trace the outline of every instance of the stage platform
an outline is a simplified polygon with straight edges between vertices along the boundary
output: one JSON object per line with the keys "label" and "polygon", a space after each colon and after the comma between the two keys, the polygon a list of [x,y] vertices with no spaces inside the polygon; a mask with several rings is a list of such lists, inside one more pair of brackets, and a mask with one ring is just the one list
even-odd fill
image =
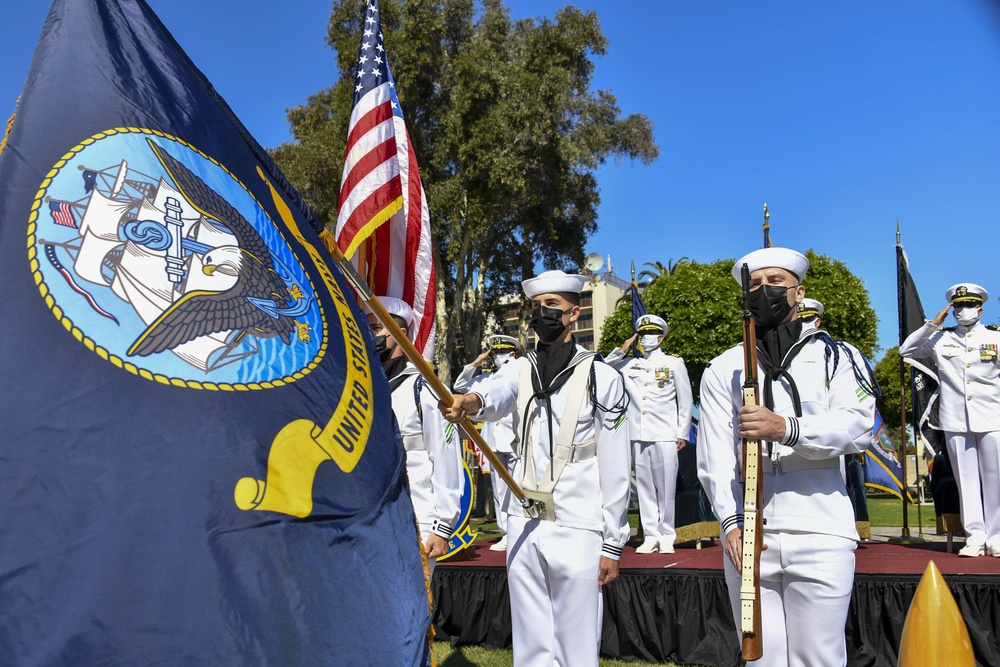
{"label": "stage platform", "polygon": [[[675,554],[636,554],[632,544],[622,554],[620,579],[606,587],[602,654],[611,657],[686,664],[733,667],[739,664],[739,649],[723,573],[723,550],[717,543],[704,542],[700,550],[693,543],[679,546]],[[979,665],[1000,665],[1000,557],[961,558],[945,552],[945,543],[935,542],[904,546],[869,540],[858,545],[855,584],[846,630],[850,666],[895,666],[905,614],[924,569],[932,559],[944,575],[966,621]],[[432,583],[436,604],[435,621],[438,639],[493,648],[509,648],[511,627],[504,552],[488,551],[490,542],[479,542],[461,559],[438,563]]]}

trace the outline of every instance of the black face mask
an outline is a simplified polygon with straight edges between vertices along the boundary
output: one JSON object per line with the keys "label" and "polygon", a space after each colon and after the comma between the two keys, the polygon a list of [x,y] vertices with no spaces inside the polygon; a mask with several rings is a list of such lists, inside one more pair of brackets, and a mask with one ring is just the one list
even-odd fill
{"label": "black face mask", "polygon": [[536,334],[540,342],[546,344],[550,344],[556,341],[565,330],[566,326],[562,321],[562,317],[565,312],[558,309],[545,306],[541,306],[537,309],[533,310],[529,324]]}
{"label": "black face mask", "polygon": [[382,363],[385,363],[390,357],[392,350],[387,347],[387,336],[375,336],[376,346],[376,351]]}
{"label": "black face mask", "polygon": [[788,303],[787,292],[790,287],[774,285],[763,285],[756,290],[750,292],[750,310],[758,325],[764,327],[774,327],[783,322],[791,312],[793,307]]}

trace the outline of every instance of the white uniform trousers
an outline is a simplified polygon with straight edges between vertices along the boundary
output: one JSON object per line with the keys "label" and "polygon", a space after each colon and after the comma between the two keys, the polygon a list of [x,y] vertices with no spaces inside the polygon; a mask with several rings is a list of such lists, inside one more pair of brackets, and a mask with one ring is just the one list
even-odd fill
{"label": "white uniform trousers", "polygon": [[[842,537],[810,533],[765,533],[765,543],[768,549],[761,552],[760,573],[763,655],[761,659],[746,664],[759,667],[845,667],[847,660],[845,628],[853,586],[856,542]],[[740,576],[728,557],[724,557],[727,583],[735,620],[740,618]]]}
{"label": "white uniform trousers", "polygon": [[[502,535],[508,532],[507,526],[508,510],[521,511],[520,503],[512,498],[512,492],[499,475],[491,471],[491,482],[497,525]],[[494,452],[508,472],[512,474],[517,461],[516,454],[509,452]]]}
{"label": "white uniform trousers", "polygon": [[674,526],[675,512],[675,497],[678,468],[678,455],[676,441],[649,442],[645,441],[632,441],[636,483],[640,518],[645,539],[654,538],[665,541],[672,545],[676,534]]}
{"label": "white uniform trousers", "polygon": [[514,667],[597,667],[603,610],[601,592],[598,582],[602,535],[595,531],[562,527],[555,523],[511,515],[508,522],[507,568],[512,618]]}
{"label": "white uniform trousers", "polygon": [[958,433],[946,432],[946,442],[959,494],[961,518],[967,536],[967,544],[1000,546],[1000,432],[978,433]]}

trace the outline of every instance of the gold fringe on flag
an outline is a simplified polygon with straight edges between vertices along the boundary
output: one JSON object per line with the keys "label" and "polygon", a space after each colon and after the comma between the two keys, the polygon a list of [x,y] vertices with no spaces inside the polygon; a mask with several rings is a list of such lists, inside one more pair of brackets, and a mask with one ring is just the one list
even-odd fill
{"label": "gold fringe on flag", "polygon": [[870,521],[856,521],[856,529],[859,535],[859,538],[863,540],[871,540],[871,525]]}
{"label": "gold fringe on flag", "polygon": [[20,96],[15,104],[15,109],[10,116],[7,122],[6,130],[3,138],[0,142],[0,154],[2,154],[7,142],[8,137],[11,131],[17,111],[17,108],[19,104],[20,98]]}
{"label": "gold fringe on flag", "polygon": [[675,542],[679,544],[704,539],[712,539],[720,537],[720,525],[718,521],[705,521],[683,526],[676,529]]}
{"label": "gold fringe on flag", "polygon": [[[433,646],[435,635],[435,629],[433,623],[433,597],[431,585],[431,575],[428,557],[420,532],[419,525],[417,523],[417,536],[423,567],[425,585],[428,601],[429,614],[428,647],[432,667],[437,667],[433,654]],[[416,523],[416,517],[414,517],[415,523]]]}
{"label": "gold fringe on flag", "polygon": [[348,247],[343,253],[345,257],[350,258],[354,255],[357,250],[359,245],[371,236],[379,226],[386,222],[397,212],[403,208],[403,197],[399,196],[391,202],[367,222],[356,234]]}
{"label": "gold fringe on flag", "polygon": [[319,235],[320,239],[327,250],[332,253],[337,246],[336,240],[333,235],[328,229],[324,228]]}

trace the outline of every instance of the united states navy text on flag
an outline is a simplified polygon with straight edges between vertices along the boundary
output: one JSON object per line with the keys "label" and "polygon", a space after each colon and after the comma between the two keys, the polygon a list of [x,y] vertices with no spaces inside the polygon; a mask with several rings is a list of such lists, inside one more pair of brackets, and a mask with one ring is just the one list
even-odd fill
{"label": "united states navy text on flag", "polygon": [[357,267],[377,295],[400,298],[412,306],[416,322],[410,336],[424,357],[433,357],[435,324],[436,278],[433,260],[429,213],[415,155],[408,135],[386,55],[378,0],[369,0],[366,4],[340,197],[336,237],[338,247]]}
{"label": "united states navy text on flag", "polygon": [[47,18],[0,161],[0,279],[4,287],[0,336],[0,422],[3,426],[0,507],[0,665],[427,665],[429,606],[413,511],[405,486],[405,456],[391,416],[390,394],[363,316],[319,241],[320,226],[266,154],[142,0],[57,0]]}

